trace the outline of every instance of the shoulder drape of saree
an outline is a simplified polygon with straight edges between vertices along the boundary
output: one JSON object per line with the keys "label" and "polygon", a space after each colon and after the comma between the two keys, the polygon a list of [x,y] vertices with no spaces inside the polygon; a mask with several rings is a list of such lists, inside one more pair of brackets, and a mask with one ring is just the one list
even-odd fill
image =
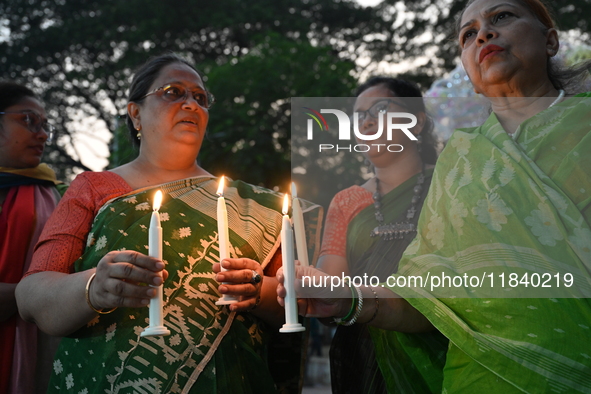
{"label": "shoulder drape of saree", "polygon": [[[340,393],[356,392],[379,393],[391,392],[400,393],[434,393],[441,390],[442,380],[441,370],[445,361],[445,352],[448,340],[438,332],[422,334],[404,334],[361,325],[350,327],[338,327],[331,348],[331,370],[333,381],[333,391]],[[375,217],[375,209],[372,204],[360,212],[349,224],[347,238],[347,252],[351,275],[378,276],[382,282],[397,269],[398,261],[404,250],[412,240],[413,235],[397,241],[386,241],[380,238],[370,238],[370,233],[377,224]],[[411,178],[383,197],[382,204],[386,223],[406,220],[406,213],[412,198],[417,175]],[[422,201],[426,195],[433,171],[425,170],[426,180]]]}
{"label": "shoulder drape of saree", "polygon": [[[444,390],[456,392],[493,392],[495,387],[502,387],[503,392],[589,392],[591,388],[591,351],[578,339],[590,336],[591,306],[590,300],[591,240],[589,202],[591,179],[589,175],[591,144],[591,98],[570,98],[534,116],[521,125],[515,141],[505,133],[494,114],[479,128],[459,130],[453,134],[439,160],[419,222],[419,233],[402,258],[399,272],[390,279],[406,276],[459,276],[495,278],[496,282],[482,288],[464,285],[456,288],[398,287],[391,289],[404,297],[433,323],[451,342],[444,371]],[[553,285],[552,289],[501,285],[499,276],[514,274],[518,277],[545,273],[563,278],[565,273],[573,276],[575,286]]]}
{"label": "shoulder drape of saree", "polygon": [[[30,265],[33,249],[48,218],[59,200],[59,196],[53,183],[4,172],[10,177],[0,177],[1,186],[10,187],[3,208],[0,212],[0,282],[18,283]],[[50,363],[57,346],[58,338],[51,337],[39,331],[36,324],[23,321],[17,313],[6,321],[0,324],[0,365],[0,392],[26,394],[44,391],[49,380]]]}
{"label": "shoulder drape of saree", "polygon": [[[164,323],[173,333],[166,337],[139,337],[140,332],[148,325],[148,308],[120,308],[108,315],[101,315],[63,341],[55,361],[51,392],[77,392],[86,389],[88,393],[121,392],[225,392],[240,393],[275,392],[275,386],[269,374],[265,356],[265,324],[247,313],[237,314],[228,312],[227,308],[215,306],[215,302],[220,296],[211,266],[218,261],[216,209],[217,197],[217,180],[210,178],[193,178],[159,186],[165,196],[160,210],[163,232],[163,256],[169,276],[164,284]],[[281,197],[269,190],[234,181],[228,184],[225,191],[230,231],[231,257],[249,257],[266,265],[278,246],[281,223]],[[153,195],[157,187],[122,196],[106,204],[98,213],[89,236],[85,253],[76,263],[76,271],[93,268],[107,251],[128,249],[148,253],[148,231]]]}

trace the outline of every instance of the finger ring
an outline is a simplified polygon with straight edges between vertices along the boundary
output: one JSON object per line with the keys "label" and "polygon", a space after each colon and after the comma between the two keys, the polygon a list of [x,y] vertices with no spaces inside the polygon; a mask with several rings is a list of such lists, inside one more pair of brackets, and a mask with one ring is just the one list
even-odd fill
{"label": "finger ring", "polygon": [[252,270],[252,276],[250,282],[252,284],[256,286],[256,285],[262,281],[262,277],[261,276],[256,270]]}

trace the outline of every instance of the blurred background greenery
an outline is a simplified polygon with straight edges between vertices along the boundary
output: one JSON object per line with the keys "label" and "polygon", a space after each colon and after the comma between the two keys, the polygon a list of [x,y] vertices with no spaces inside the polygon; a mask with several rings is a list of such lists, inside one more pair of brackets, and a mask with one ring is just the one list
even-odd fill
{"label": "blurred background greenery", "polygon": [[[370,8],[353,1],[339,0],[231,0],[209,1],[181,0],[137,0],[115,1],[93,0],[1,0],[0,5],[0,78],[24,83],[39,93],[47,106],[49,117],[62,133],[57,143],[49,147],[44,159],[56,170],[59,178],[68,181],[81,171],[98,168],[89,164],[94,159],[92,149],[108,141],[109,153],[107,169],[132,160],[135,154],[120,116],[125,114],[125,96],[134,69],[154,55],[172,50],[194,61],[207,76],[206,84],[218,101],[211,110],[208,133],[198,160],[210,172],[285,191],[291,175],[290,97],[349,97],[358,83],[373,74],[400,73],[427,89],[433,81],[456,66],[457,52],[453,34],[455,17],[465,4],[464,0],[383,1]],[[560,29],[573,31],[588,40],[591,10],[591,0],[565,0],[551,4]],[[356,160],[338,162],[340,174],[352,184],[358,182],[361,163]],[[325,195],[301,193],[306,197],[326,203],[337,190],[322,190]],[[306,174],[306,183],[321,183],[325,174]],[[79,141],[86,141],[86,151],[79,150]]]}

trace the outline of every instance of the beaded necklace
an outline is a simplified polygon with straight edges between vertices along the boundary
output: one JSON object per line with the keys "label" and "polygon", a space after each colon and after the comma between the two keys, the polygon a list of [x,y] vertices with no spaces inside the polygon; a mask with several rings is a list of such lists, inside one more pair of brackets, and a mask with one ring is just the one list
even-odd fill
{"label": "beaded necklace", "polygon": [[371,231],[370,236],[373,237],[379,236],[388,241],[396,239],[402,239],[405,235],[410,234],[414,235],[417,231],[416,226],[416,220],[413,220],[417,212],[417,205],[421,198],[421,194],[423,190],[423,184],[425,180],[424,171],[424,164],[418,177],[413,190],[413,195],[410,206],[407,211],[406,217],[406,221],[386,224],[384,224],[384,217],[381,211],[381,197],[380,182],[378,176],[375,177],[376,185],[376,190],[372,197],[373,197],[375,210],[375,217],[379,224]]}

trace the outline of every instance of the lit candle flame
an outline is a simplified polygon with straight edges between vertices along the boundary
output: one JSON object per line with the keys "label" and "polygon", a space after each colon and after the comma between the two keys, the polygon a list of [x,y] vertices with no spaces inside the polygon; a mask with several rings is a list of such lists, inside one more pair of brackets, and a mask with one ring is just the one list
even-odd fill
{"label": "lit candle flame", "polygon": [[160,190],[158,190],[155,195],[153,205],[153,209],[154,211],[158,211],[161,205],[162,199],[162,191]]}
{"label": "lit candle flame", "polygon": [[287,216],[289,204],[288,200],[288,196],[287,192],[284,196],[283,206],[282,213]]}
{"label": "lit candle flame", "polygon": [[297,198],[297,190],[296,186],[294,182],[291,183],[291,188],[292,198]]}
{"label": "lit candle flame", "polygon": [[223,196],[225,184],[225,178],[223,175],[220,179],[218,188],[217,193],[218,196]]}

